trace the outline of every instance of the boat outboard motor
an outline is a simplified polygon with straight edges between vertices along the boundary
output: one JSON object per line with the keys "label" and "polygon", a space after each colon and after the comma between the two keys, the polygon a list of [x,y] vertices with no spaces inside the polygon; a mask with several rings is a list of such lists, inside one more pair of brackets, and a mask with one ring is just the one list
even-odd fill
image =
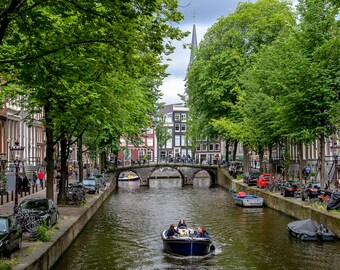
{"label": "boat outboard motor", "polygon": [[340,192],[338,191],[334,192],[333,192],[329,201],[327,205],[327,210],[335,210],[340,209]]}

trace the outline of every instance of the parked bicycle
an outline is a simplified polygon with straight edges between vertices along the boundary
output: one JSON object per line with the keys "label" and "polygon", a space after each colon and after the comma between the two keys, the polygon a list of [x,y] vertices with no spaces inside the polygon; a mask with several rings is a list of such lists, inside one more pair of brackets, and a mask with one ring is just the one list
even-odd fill
{"label": "parked bicycle", "polygon": [[80,183],[77,183],[73,184],[69,184],[66,194],[66,204],[75,205],[73,204],[80,205],[84,205],[86,202],[86,195],[83,187]]}
{"label": "parked bicycle", "polygon": [[23,210],[19,210],[19,208],[16,208],[14,212],[15,213],[14,215],[16,219],[20,224],[24,232],[25,231],[26,231],[30,233],[30,237],[32,240],[36,240],[38,235],[38,228],[41,224],[41,219],[39,215],[37,214],[28,213],[28,212]]}

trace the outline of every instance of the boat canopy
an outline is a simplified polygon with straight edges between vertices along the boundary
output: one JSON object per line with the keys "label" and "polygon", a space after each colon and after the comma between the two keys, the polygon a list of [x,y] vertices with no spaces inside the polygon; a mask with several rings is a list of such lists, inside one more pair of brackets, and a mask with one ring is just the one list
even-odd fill
{"label": "boat canopy", "polygon": [[294,232],[298,234],[302,234],[304,233],[310,235],[311,235],[315,234],[318,228],[316,223],[310,219],[306,219],[306,220],[299,221],[295,221],[288,224],[288,228],[292,230]]}

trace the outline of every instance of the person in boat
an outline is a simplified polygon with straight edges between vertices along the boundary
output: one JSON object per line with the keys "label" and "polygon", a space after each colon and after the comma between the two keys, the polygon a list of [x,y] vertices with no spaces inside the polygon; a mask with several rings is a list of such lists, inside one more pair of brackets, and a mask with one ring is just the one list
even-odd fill
{"label": "person in boat", "polygon": [[206,227],[198,227],[197,232],[196,229],[194,233],[196,237],[201,238],[209,238],[209,235],[205,228]]}
{"label": "person in boat", "polygon": [[187,226],[184,220],[185,219],[180,219],[177,227],[179,229],[187,229]]}
{"label": "person in boat", "polygon": [[167,238],[170,238],[174,236],[178,236],[179,234],[179,232],[175,229],[175,225],[173,224],[171,224],[169,228],[170,229],[168,229],[166,234]]}

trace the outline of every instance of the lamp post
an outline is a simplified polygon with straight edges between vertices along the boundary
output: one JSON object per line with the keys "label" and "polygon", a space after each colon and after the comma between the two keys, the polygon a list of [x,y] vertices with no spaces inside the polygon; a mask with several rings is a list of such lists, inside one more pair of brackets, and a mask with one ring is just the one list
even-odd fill
{"label": "lamp post", "polygon": [[15,166],[16,172],[15,189],[15,193],[14,210],[17,208],[18,204],[18,185],[19,169],[20,163],[22,160],[24,147],[19,145],[19,143],[17,140],[14,145],[10,147],[11,159]]}

